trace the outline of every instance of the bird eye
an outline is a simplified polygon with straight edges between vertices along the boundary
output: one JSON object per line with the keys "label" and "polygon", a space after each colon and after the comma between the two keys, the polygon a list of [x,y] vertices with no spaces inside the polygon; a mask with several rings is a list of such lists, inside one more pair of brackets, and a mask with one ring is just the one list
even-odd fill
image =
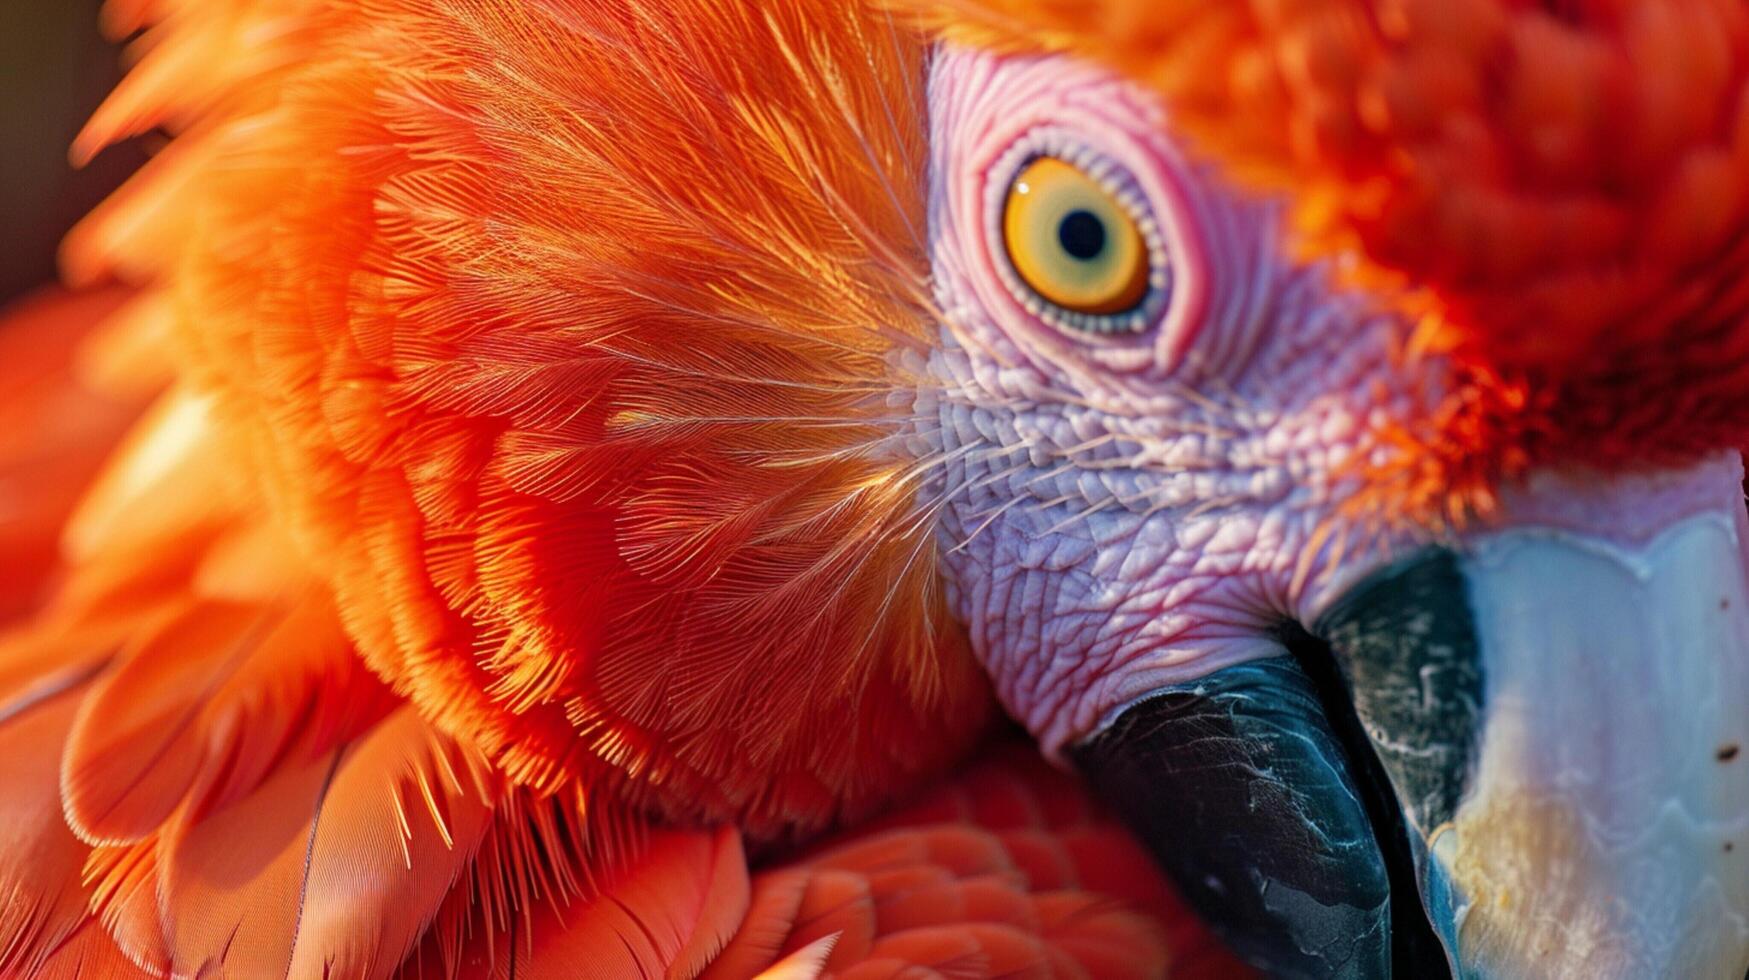
{"label": "bird eye", "polygon": [[1164,269],[1156,268],[1160,250],[1152,240],[1152,223],[1117,182],[1100,178],[1072,162],[1053,156],[1037,156],[1020,167],[1007,187],[999,227],[1008,260],[1021,285],[1049,308],[1036,311],[1055,323],[1094,333],[1120,333],[1144,330],[1148,320],[1143,311],[1151,294],[1164,284]]}

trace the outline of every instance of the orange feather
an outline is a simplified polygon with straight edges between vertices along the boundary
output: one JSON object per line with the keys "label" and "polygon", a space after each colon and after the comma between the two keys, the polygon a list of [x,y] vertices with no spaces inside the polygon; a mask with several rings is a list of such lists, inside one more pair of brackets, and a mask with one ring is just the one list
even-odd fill
{"label": "orange feather", "polygon": [[277,776],[252,795],[201,820],[173,823],[158,847],[157,896],[169,966],[180,975],[220,969],[234,976],[388,976],[413,946],[468,863],[489,820],[493,789],[477,761],[433,732],[405,708],[357,740],[334,750],[330,757]]}
{"label": "orange feather", "polygon": [[95,325],[112,316],[130,297],[124,290],[109,290],[85,295],[70,295],[53,291],[39,294],[0,314],[7,327],[0,334],[0,375],[6,383],[6,398],[0,401],[0,624],[46,600],[51,578],[60,564],[59,534],[82,488],[95,475],[108,452],[142,407],[138,392],[107,390],[89,378],[80,352],[91,345]]}
{"label": "orange feather", "polygon": [[816,941],[788,956],[779,962],[757,974],[754,980],[814,980],[823,975],[826,963],[835,944],[834,936]]}
{"label": "orange feather", "polygon": [[70,832],[61,817],[56,787],[58,754],[78,703],[79,684],[60,683],[47,690],[25,691],[0,704],[0,822],[0,977],[34,975],[48,953],[79,927],[86,917],[86,894],[78,876],[87,849]]}
{"label": "orange feather", "polygon": [[115,844],[138,842],[159,828],[191,794],[204,812],[246,796],[276,765],[324,756],[383,711],[388,699],[373,678],[364,673],[330,613],[319,601],[294,610],[216,602],[197,602],[138,640],[138,646],[100,679],[83,703],[65,754],[63,792],[68,816],[85,840]]}
{"label": "orange feather", "polygon": [[586,894],[558,898],[542,909],[525,909],[510,922],[502,947],[476,939],[457,960],[425,954],[410,961],[405,977],[453,980],[486,980],[515,977],[543,978],[694,977],[715,956],[742,920],[748,901],[747,868],[738,832],[726,827],[716,831],[662,831],[651,834],[639,848],[640,854],[601,878]]}
{"label": "orange feather", "polygon": [[[93,920],[88,920],[36,970],[29,974],[30,980],[153,980],[152,974],[139,968],[124,956],[111,939]],[[6,975],[4,970],[0,970],[0,976]]]}
{"label": "orange feather", "polygon": [[704,980],[741,980],[791,957],[820,955],[824,978],[908,976],[923,968],[948,976],[1112,977],[1247,976],[1170,895],[1128,832],[1094,809],[1075,782],[1043,765],[1027,748],[1006,748],[936,791],[876,822],[756,875],[748,915],[736,937],[703,975]]}

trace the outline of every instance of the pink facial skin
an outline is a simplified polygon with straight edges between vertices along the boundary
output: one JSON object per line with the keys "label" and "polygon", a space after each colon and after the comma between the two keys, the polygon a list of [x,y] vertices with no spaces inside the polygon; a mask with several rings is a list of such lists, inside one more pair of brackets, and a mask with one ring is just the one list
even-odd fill
{"label": "pink facial skin", "polygon": [[[957,611],[1007,707],[1053,754],[1089,735],[1135,699],[1238,662],[1281,653],[1274,630],[1287,619],[1309,624],[1342,589],[1410,547],[1443,537],[1438,529],[1370,531],[1339,520],[1336,507],[1357,489],[1343,463],[1379,450],[1369,434],[1444,392],[1446,365],[1400,354],[1408,326],[1373,298],[1337,288],[1327,266],[1299,264],[1283,253],[1282,205],[1233,186],[1174,142],[1163,108],[1129,84],[1067,59],[1006,59],[948,47],[932,68],[931,249],[943,335],[916,407],[930,452],[943,461],[924,499],[939,508],[941,541]],[[995,215],[1025,154],[1014,151],[1043,133],[1117,169],[1139,193],[1171,267],[1158,312],[1140,333],[1095,334],[1048,322],[1010,269]],[[1515,521],[1633,540],[1635,528],[1599,525],[1613,514],[1636,513],[1647,529],[1663,527],[1687,511],[1712,506],[1737,459],[1722,457],[1690,473],[1612,478],[1609,489],[1590,492],[1585,474],[1544,475],[1560,492],[1504,487]]]}
{"label": "pink facial skin", "polygon": [[[940,530],[959,614],[1007,706],[1052,753],[1093,732],[1114,712],[1149,692],[1242,661],[1280,652],[1272,629],[1287,619],[1310,620],[1339,579],[1333,568],[1373,568],[1364,554],[1388,554],[1390,541],[1335,538],[1301,567],[1316,530],[1347,491],[1332,475],[1381,420],[1405,413],[1416,398],[1438,396],[1438,371],[1407,372],[1392,361],[1404,327],[1362,299],[1333,291],[1325,269],[1294,264],[1281,253],[1281,206],[1233,189],[1173,142],[1163,110],[1140,90],[1066,59],[1007,59],[947,48],[933,66],[930,232],[937,298],[944,314],[943,341],[929,368],[941,387],[922,393],[919,413],[940,422],[935,450],[948,460],[930,494],[945,497]],[[992,209],[999,208],[1018,162],[1010,149],[1041,131],[1078,140],[1086,152],[1123,170],[1166,244],[1170,293],[1145,331],[1113,337],[1046,323],[1015,288]]]}

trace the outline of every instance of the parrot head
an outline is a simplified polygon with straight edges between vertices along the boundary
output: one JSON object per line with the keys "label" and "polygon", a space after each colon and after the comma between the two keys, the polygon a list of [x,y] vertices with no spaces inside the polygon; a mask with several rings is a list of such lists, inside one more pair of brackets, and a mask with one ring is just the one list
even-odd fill
{"label": "parrot head", "polygon": [[1737,764],[1749,687],[1740,447],[1746,408],[1744,179],[1749,176],[1749,16],[1735,3],[970,4],[931,72],[931,256],[943,328],[925,414],[939,419],[941,534],[956,609],[1005,706],[1054,754],[1086,773],[1235,947],[1282,975],[1604,976],[1737,976],[1749,955],[1749,874],[1735,855],[1749,810],[1749,776]]}
{"label": "parrot head", "polygon": [[[205,411],[247,435],[270,498],[330,578],[351,635],[375,673],[522,783],[781,837],[862,812],[964,755],[1000,707],[1098,790],[1235,950],[1281,976],[1741,976],[1749,954],[1749,540],[1738,451],[1749,428],[1749,12],[1731,0],[1408,0],[1218,3],[1166,0],[586,4],[379,0],[367,11],[316,3],[249,51],[208,52],[258,95],[201,95],[204,122],[151,165],[176,195],[124,194],[69,243],[69,266],[173,278]],[[172,72],[145,74],[86,135],[86,147],[175,115]]]}

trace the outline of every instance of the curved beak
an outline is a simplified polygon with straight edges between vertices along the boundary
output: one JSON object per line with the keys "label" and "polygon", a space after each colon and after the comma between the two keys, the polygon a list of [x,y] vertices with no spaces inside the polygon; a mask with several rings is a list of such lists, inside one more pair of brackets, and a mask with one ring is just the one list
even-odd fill
{"label": "curved beak", "polygon": [[[1190,900],[1239,953],[1277,977],[1682,978],[1741,980],[1749,966],[1749,530],[1734,463],[1702,507],[1658,501],[1659,518],[1646,520],[1646,492],[1596,495],[1582,520],[1505,522],[1449,547],[1429,547],[1362,578],[1302,628],[1284,626],[1280,656],[1243,664],[1143,697],[1073,752],[1077,764],[1148,843]],[[1519,502],[1525,514],[1549,514],[1533,496],[1571,489],[1549,484]]]}

